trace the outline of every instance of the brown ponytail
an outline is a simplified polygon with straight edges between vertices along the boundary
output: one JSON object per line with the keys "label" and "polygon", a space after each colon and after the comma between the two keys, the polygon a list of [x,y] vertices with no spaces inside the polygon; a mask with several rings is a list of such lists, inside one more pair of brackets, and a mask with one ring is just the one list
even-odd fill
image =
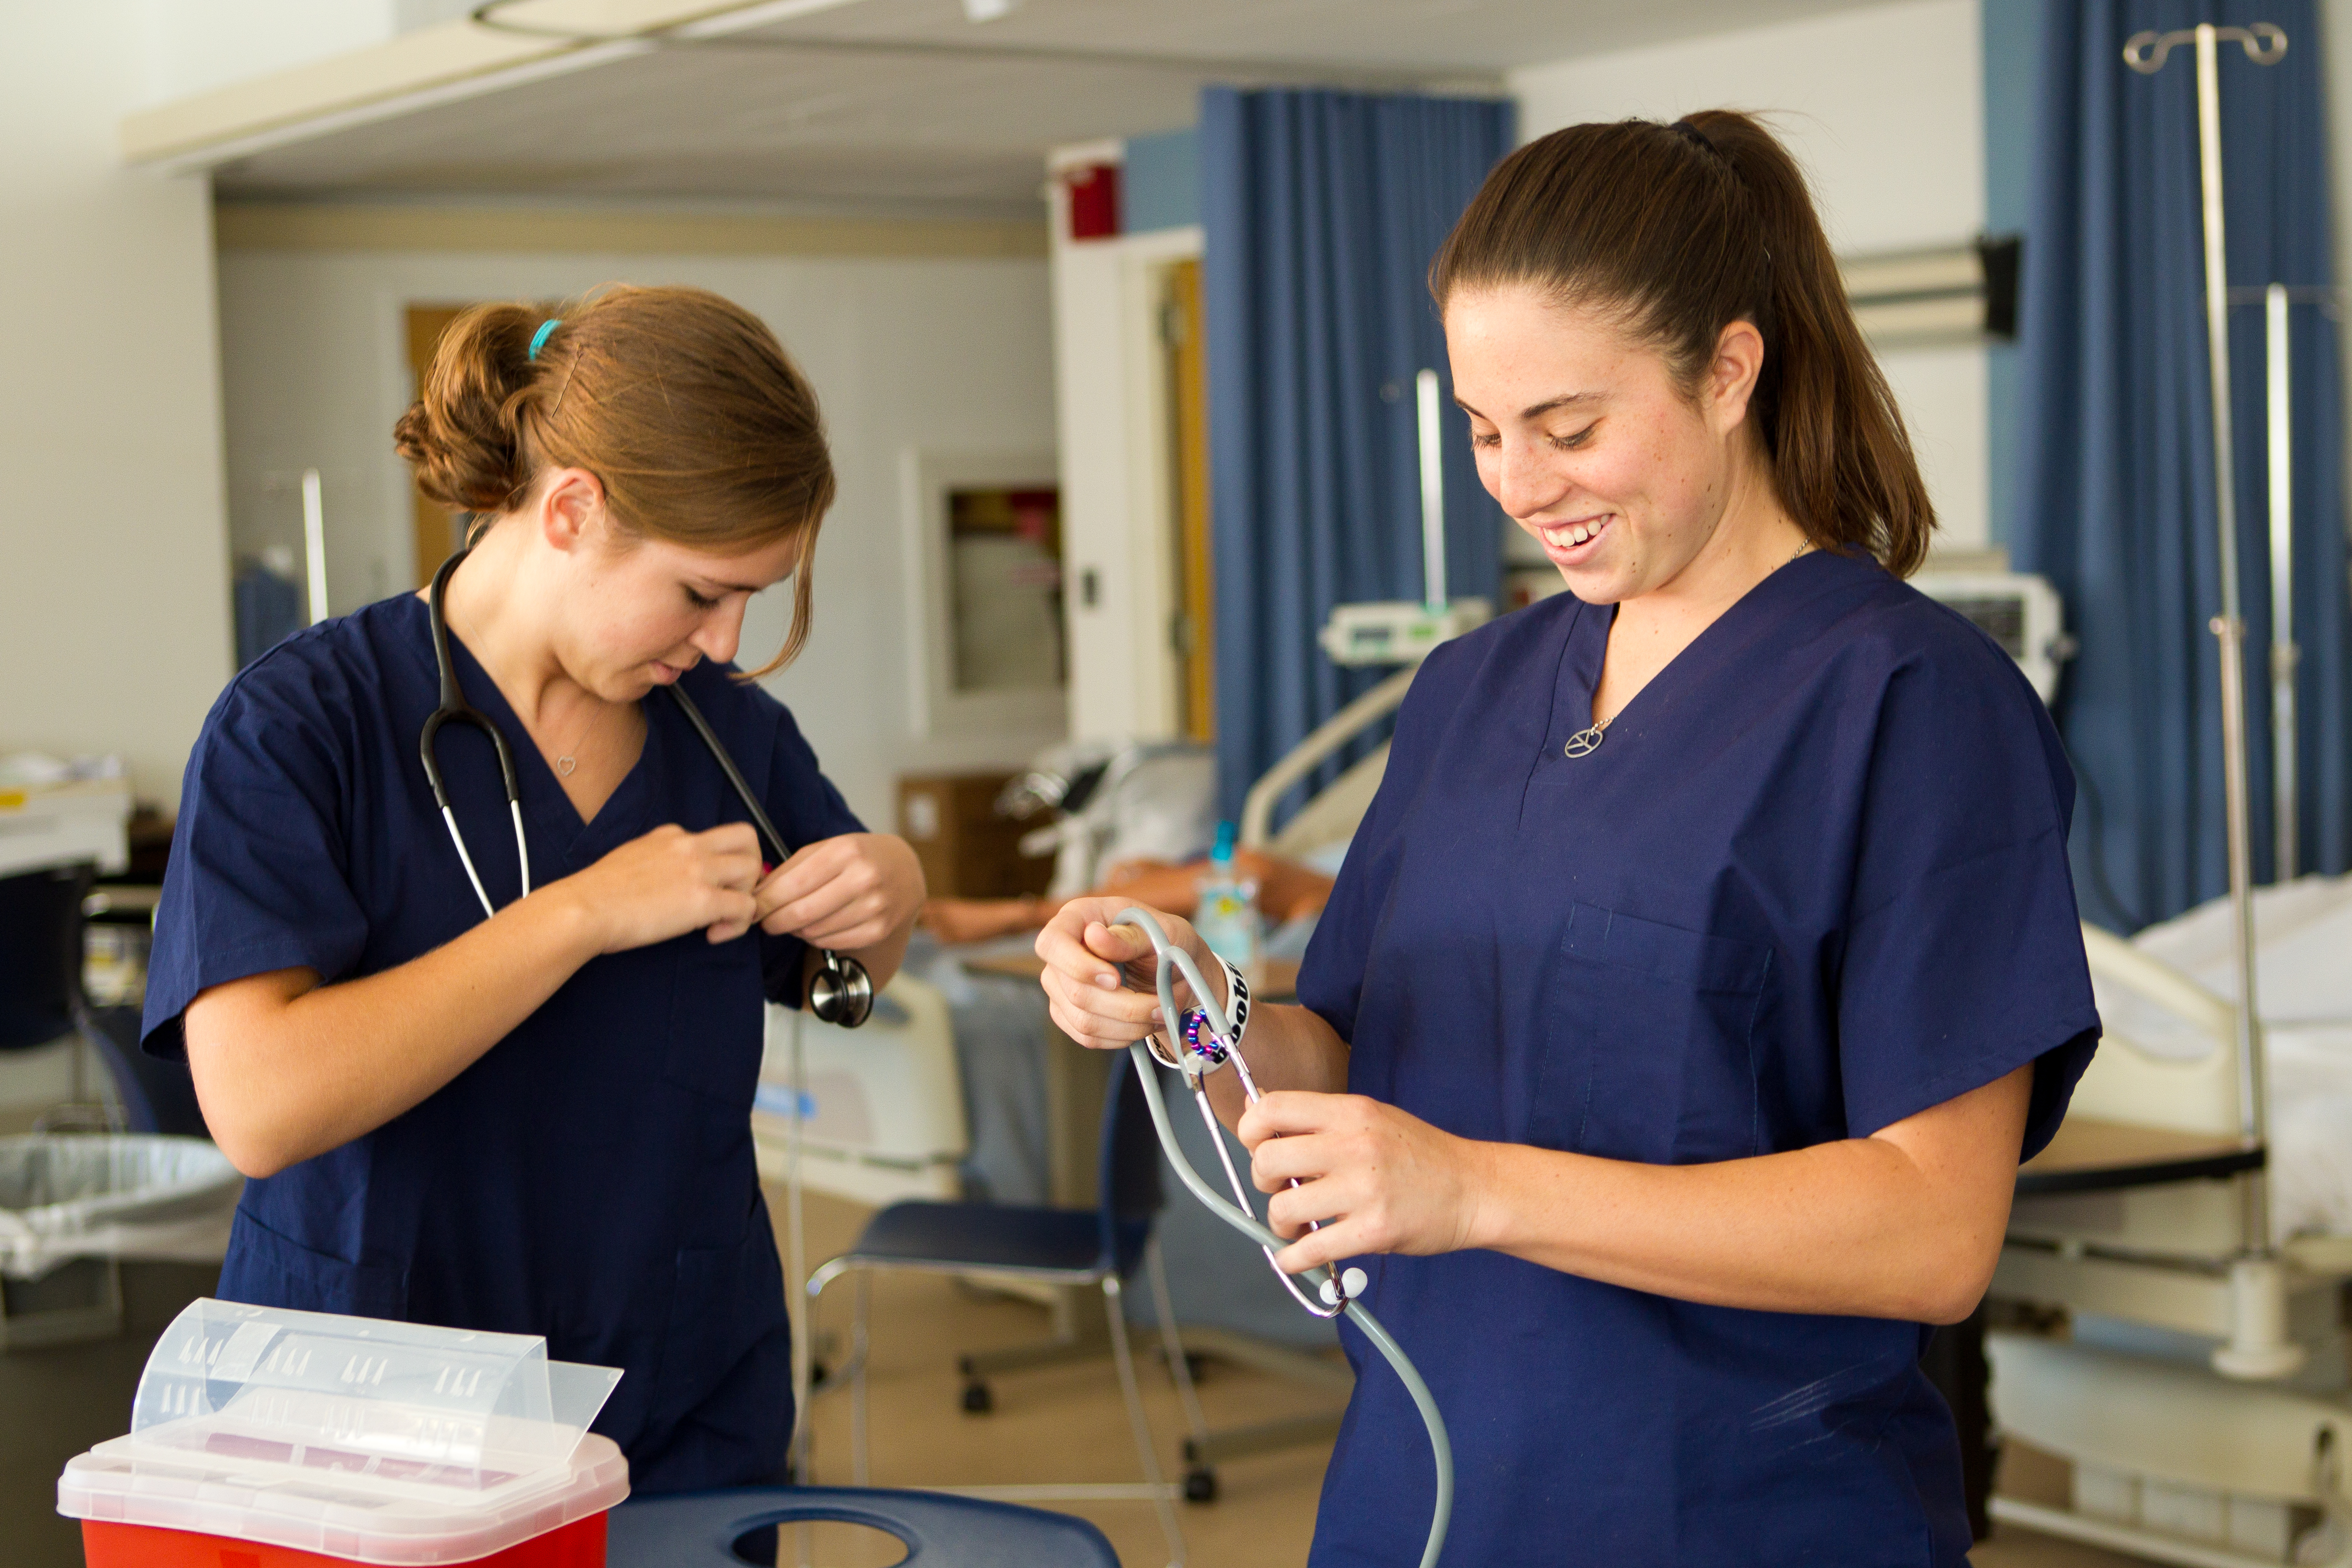
{"label": "brown ponytail", "polygon": [[1455,289],[1535,286],[1563,304],[1618,312],[1631,329],[1661,347],[1678,383],[1695,391],[1726,325],[1745,319],[1762,334],[1766,356],[1750,407],[1778,500],[1816,545],[1867,552],[1898,577],[1917,569],[1936,519],[1894,397],[1855,321],[1802,174],[1780,142],[1751,115],[1709,110],[1669,126],[1643,120],[1569,126],[1518,149],[1492,172],[1432,264],[1430,287],[1441,310]]}
{"label": "brown ponytail", "polygon": [[817,531],[835,492],[816,395],[771,331],[753,315],[717,295],[696,289],[616,287],[583,300],[550,305],[484,304],[462,312],[443,333],[415,403],[395,425],[395,450],[414,465],[421,492],[450,510],[498,514],[520,505],[542,471],[576,466],[599,477],[613,521],[629,531],[705,551],[733,553],[799,534],[793,623],[782,650],[755,676],[783,667],[805,646],[813,611],[813,560]]}

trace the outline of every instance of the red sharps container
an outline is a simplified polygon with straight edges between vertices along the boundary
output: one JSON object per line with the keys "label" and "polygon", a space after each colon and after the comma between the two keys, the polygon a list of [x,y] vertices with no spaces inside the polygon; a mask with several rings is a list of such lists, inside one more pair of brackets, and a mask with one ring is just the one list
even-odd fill
{"label": "red sharps container", "polygon": [[614,1369],[549,1361],[541,1339],[202,1300],[188,1306],[155,1344],[138,1388],[130,1432],[69,1461],[58,1482],[58,1511],[81,1520],[89,1568],[312,1568],[345,1564],[494,1564],[500,1568],[604,1568],[605,1511],[628,1495],[626,1461],[614,1444],[586,1430],[622,1374]]}

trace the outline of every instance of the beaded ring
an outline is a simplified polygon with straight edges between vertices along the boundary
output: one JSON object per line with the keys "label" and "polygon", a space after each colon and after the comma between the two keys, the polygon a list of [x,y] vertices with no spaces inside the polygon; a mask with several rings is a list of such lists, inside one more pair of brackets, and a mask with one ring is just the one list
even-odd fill
{"label": "beaded ring", "polygon": [[1208,1018],[1204,1008],[1195,1007],[1187,1011],[1182,1021],[1182,1032],[1186,1048],[1213,1068],[1223,1066],[1230,1058],[1230,1047],[1207,1027]]}

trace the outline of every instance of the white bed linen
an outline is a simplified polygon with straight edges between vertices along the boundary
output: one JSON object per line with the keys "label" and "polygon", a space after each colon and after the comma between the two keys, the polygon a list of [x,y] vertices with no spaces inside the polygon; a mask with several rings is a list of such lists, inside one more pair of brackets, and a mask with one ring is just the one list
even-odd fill
{"label": "white bed linen", "polygon": [[[2352,877],[2310,877],[2255,892],[2257,1000],[2266,1029],[2273,1232],[2279,1240],[2297,1235],[2352,1236]],[[2225,896],[2138,933],[2133,944],[2186,973],[2224,998],[2237,997],[2230,902]],[[2100,985],[2096,1001],[2107,1026],[2159,1055],[2195,1059],[2210,1047],[2203,1036],[2179,1018],[2134,994]]]}

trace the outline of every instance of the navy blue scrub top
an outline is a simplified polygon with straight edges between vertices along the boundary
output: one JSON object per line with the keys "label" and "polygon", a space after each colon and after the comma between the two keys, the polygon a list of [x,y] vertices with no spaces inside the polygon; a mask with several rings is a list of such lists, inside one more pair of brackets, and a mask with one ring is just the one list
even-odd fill
{"label": "navy blue scrub top", "polygon": [[[781,1470],[793,1413],[782,1272],[757,1179],[749,1122],[763,1038],[762,996],[796,1001],[803,944],[758,933],[714,947],[699,933],[593,960],[477,1063],[407,1113],[348,1144],[245,1186],[219,1289],[229,1300],[547,1337],[551,1357],[625,1369],[595,1428],[624,1447],[639,1493],[765,1481]],[[438,700],[425,605],[404,595],[296,635],[240,672],[211,712],[188,766],[151,963],[144,1027],[150,1051],[183,1055],[182,1012],[203,989],[254,973],[307,965],[331,983],[391,969],[451,940],[484,920],[418,761],[418,732]],[[584,824],[492,679],[453,636],[458,678],[469,700],[500,727],[515,754],[535,887],[556,880],[664,823],[700,830],[745,816],[709,754],[667,698],[648,697],[644,754],[593,822]],[[761,690],[705,663],[684,681],[793,847],[861,829],[783,708]],[[437,746],[457,820],[492,902],[503,908],[520,890],[513,832],[494,754],[484,736],[450,724]]]}
{"label": "navy blue scrub top", "polygon": [[[1864,560],[1816,552],[1783,567],[1737,603],[1622,709],[1591,754],[1567,758],[1563,742],[1588,725],[1613,610],[1559,595],[1437,650],[1402,709],[1386,772],[1303,964],[1298,995],[1350,1043],[1349,1086],[1462,1136],[1661,1164],[1727,1161],[1864,1135],[2037,1062],[2025,1153],[2048,1142],[2098,1032],[2065,851],[2074,781],[2047,714],[2012,662],[1980,631]],[[1909,1322],[1703,1306],[1572,1276],[1490,1251],[1367,1259],[1370,1305],[1423,1371],[1448,1421],[1458,1473],[1446,1563],[1959,1565],[1969,1545],[1954,1423],[1918,1364],[1929,1331]],[[1387,1364],[1343,1324],[1359,1379],[1324,1489],[1311,1562],[1333,1565],[1416,1562],[1433,1496],[1431,1463],[1413,1406]]]}

